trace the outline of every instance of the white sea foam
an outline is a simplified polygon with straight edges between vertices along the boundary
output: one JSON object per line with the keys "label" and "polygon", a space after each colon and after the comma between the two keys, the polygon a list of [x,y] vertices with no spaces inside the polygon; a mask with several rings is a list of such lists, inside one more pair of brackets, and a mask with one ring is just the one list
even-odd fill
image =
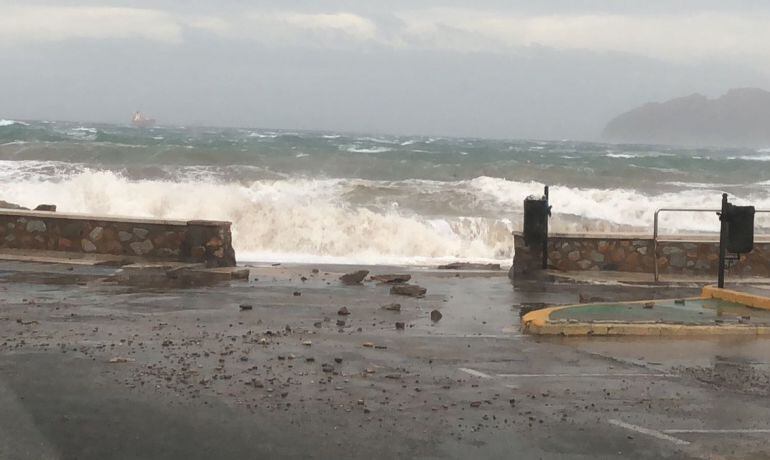
{"label": "white sea foam", "polygon": [[276,138],[281,134],[272,132],[264,133],[254,132],[250,132],[247,137],[256,138],[269,138],[271,139]]}
{"label": "white sea foam", "polygon": [[738,159],[748,161],[759,161],[763,162],[770,161],[770,155],[744,155],[746,156],[732,157],[727,158],[730,159]]}
{"label": "white sea foam", "polygon": [[382,153],[387,152],[393,150],[386,147],[374,147],[366,148],[355,146],[349,146],[345,149],[349,152],[354,153]]}
{"label": "white sea foam", "polygon": [[15,125],[19,125],[28,126],[28,123],[23,122],[14,120],[4,119],[0,119],[0,127]]}

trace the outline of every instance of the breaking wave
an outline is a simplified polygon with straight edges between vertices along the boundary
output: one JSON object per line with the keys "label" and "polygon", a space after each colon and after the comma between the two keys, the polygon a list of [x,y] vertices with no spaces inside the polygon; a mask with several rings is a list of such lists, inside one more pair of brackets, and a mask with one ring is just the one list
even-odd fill
{"label": "breaking wave", "polygon": [[[469,180],[450,182],[420,180],[392,181],[293,178],[231,182],[200,167],[194,175],[187,173],[168,179],[132,179],[115,171],[89,169],[81,165],[50,162],[2,162],[15,165],[16,169],[0,176],[0,198],[27,206],[55,202],[60,211],[164,218],[232,220],[234,244],[241,260],[345,261],[351,263],[396,264],[419,264],[458,260],[509,262],[512,255],[512,230],[521,226],[522,198],[540,190],[543,185],[537,182],[520,182],[484,176]],[[651,230],[653,212],[659,207],[719,207],[719,194],[704,195],[702,190],[646,195],[633,190],[581,188],[552,186],[551,199],[555,214],[551,223],[553,231]],[[713,215],[705,213],[696,215],[671,214],[663,217],[662,226],[677,231],[715,231],[717,224]],[[757,208],[770,208],[770,196],[751,197]]]}

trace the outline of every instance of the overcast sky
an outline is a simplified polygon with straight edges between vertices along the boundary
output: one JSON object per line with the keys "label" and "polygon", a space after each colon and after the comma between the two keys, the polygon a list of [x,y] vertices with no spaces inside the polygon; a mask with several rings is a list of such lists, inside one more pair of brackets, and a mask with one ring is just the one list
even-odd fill
{"label": "overcast sky", "polygon": [[137,108],[165,123],[515,138],[595,139],[612,116],[643,103],[697,92],[716,97],[732,87],[770,86],[770,1],[660,0],[541,0],[537,2],[512,0],[368,0],[294,0],[12,1],[0,0],[0,118],[126,122]]}

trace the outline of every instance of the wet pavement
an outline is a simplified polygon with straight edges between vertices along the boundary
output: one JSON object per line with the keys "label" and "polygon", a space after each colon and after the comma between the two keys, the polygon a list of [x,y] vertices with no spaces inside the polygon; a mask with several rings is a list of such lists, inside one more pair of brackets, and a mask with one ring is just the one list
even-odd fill
{"label": "wet pavement", "polygon": [[[66,459],[155,458],[770,458],[769,340],[744,337],[698,339],[529,337],[518,331],[521,304],[569,304],[581,301],[663,299],[698,296],[699,288],[541,283],[511,284],[503,272],[463,272],[368,266],[373,274],[409,272],[412,282],[428,289],[424,299],[390,295],[390,286],[367,282],[359,286],[342,286],[338,276],[357,267],[283,265],[251,267],[251,279],[195,288],[145,288],[121,285],[108,278],[117,268],[0,262],[0,451],[0,459],[57,458]],[[434,309],[442,313],[439,322],[430,320]],[[400,312],[381,307],[399,302]],[[350,315],[337,314],[344,305]]]}

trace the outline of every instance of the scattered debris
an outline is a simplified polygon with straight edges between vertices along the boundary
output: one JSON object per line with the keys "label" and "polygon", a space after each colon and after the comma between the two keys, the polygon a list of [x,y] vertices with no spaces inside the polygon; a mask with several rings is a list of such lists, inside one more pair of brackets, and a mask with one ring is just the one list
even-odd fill
{"label": "scattered debris", "polygon": [[431,321],[436,322],[440,321],[441,320],[443,316],[441,312],[437,310],[432,310],[430,314]]}
{"label": "scattered debris", "polygon": [[350,315],[350,312],[347,307],[343,306],[338,311],[338,315],[345,316]]}
{"label": "scattered debris", "polygon": [[387,284],[399,284],[407,282],[412,279],[410,274],[386,274],[384,275],[374,275],[370,277],[371,280]]}
{"label": "scattered debris", "polygon": [[475,263],[457,262],[438,266],[438,269],[459,270],[500,270],[501,268],[500,264],[490,263],[489,264]]}
{"label": "scattered debris", "polygon": [[608,300],[602,297],[592,296],[583,293],[579,293],[578,295],[579,299],[579,303],[588,303],[601,302],[605,302]]}
{"label": "scattered debris", "polygon": [[27,320],[18,319],[15,321],[19,324],[24,325],[34,325],[39,324],[39,322],[35,320],[31,320],[27,321]]}
{"label": "scattered debris", "polygon": [[407,296],[421,298],[427,293],[427,289],[422,287],[418,285],[409,285],[406,284],[402,285],[395,285],[391,287],[390,292],[391,294]]}
{"label": "scattered debris", "polygon": [[340,279],[341,282],[346,285],[354,285],[361,284],[366,277],[370,272],[367,270],[359,270],[359,271],[348,273],[341,276]]}

